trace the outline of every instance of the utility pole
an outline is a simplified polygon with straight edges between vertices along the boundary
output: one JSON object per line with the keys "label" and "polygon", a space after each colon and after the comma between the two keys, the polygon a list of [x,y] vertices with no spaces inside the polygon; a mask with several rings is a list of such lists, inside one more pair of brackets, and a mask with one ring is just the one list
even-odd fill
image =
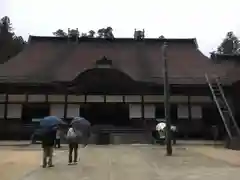
{"label": "utility pole", "polygon": [[169,90],[168,73],[167,56],[166,50],[167,46],[167,44],[165,41],[162,46],[162,54],[163,64],[164,88],[164,97],[165,101],[164,102],[165,112],[166,130],[166,154],[167,156],[171,156],[172,154],[171,134],[171,125],[169,109],[170,106],[169,101]]}

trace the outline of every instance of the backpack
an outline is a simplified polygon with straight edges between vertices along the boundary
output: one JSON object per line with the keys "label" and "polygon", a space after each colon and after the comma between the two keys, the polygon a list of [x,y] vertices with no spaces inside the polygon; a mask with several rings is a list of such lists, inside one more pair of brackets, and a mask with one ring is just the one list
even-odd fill
{"label": "backpack", "polygon": [[76,140],[77,136],[77,135],[74,129],[72,127],[72,131],[69,130],[71,129],[68,130],[67,137],[66,137],[68,141],[72,142]]}

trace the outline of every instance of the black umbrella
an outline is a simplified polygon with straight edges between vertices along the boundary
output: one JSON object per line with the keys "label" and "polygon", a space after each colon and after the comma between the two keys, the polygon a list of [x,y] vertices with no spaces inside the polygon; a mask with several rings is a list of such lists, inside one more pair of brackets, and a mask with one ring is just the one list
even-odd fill
{"label": "black umbrella", "polygon": [[91,123],[89,121],[82,117],[74,117],[71,123],[72,126],[77,135],[81,137],[81,139],[86,146],[87,142],[87,141],[90,135],[90,131]]}

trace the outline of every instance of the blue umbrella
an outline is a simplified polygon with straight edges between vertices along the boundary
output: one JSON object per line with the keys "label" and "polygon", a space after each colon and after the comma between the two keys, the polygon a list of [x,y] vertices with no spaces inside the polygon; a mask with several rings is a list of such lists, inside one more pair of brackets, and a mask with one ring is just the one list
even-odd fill
{"label": "blue umbrella", "polygon": [[61,119],[55,116],[48,116],[46,117],[41,120],[40,121],[40,126],[43,127],[47,127],[45,128],[49,127],[53,127],[61,124],[65,124]]}

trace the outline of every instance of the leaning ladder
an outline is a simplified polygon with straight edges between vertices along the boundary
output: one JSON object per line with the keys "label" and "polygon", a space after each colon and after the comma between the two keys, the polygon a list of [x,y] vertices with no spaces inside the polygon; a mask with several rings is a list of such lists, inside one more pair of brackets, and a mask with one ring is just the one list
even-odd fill
{"label": "leaning ladder", "polygon": [[[221,84],[219,78],[214,78],[214,79],[213,83],[212,80],[211,82],[207,74],[205,74],[205,77],[211,91],[213,98],[214,101],[217,107],[224,124],[225,127],[229,137],[231,139],[235,136],[240,136],[240,130],[233,115],[232,111],[227,101]],[[236,134],[234,133],[232,128],[234,128],[236,133]],[[234,123],[231,125],[229,124]]]}

